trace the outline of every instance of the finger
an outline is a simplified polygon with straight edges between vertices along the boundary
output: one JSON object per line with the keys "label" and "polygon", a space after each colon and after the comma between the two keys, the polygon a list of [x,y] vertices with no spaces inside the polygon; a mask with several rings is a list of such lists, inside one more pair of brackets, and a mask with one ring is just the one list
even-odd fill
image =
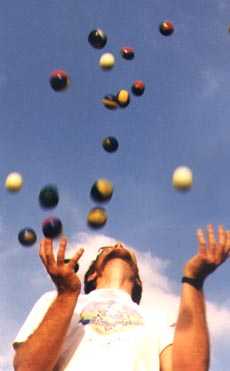
{"label": "finger", "polygon": [[45,239],[43,247],[44,249],[45,258],[47,263],[47,266],[55,265],[56,264],[55,259],[53,253],[52,240],[50,239]]}
{"label": "finger", "polygon": [[209,224],[207,230],[208,228],[208,246],[212,248],[215,248],[216,247],[216,243],[214,231],[214,226],[211,224]]}
{"label": "finger", "polygon": [[218,244],[223,247],[224,247],[226,239],[226,233],[224,229],[223,225],[219,225],[218,228]]}
{"label": "finger", "polygon": [[66,250],[67,243],[67,239],[63,237],[60,241],[59,248],[57,255],[57,265],[60,265],[64,263],[65,250]]}
{"label": "finger", "polygon": [[198,247],[198,252],[201,253],[206,253],[206,242],[203,230],[199,228],[198,230],[197,228],[197,232],[196,234],[199,246]]}
{"label": "finger", "polygon": [[47,264],[44,251],[44,242],[45,244],[44,238],[40,243],[39,255],[41,260],[42,260],[42,263],[46,266]]}
{"label": "finger", "polygon": [[228,231],[230,230],[226,231],[226,237],[225,252],[226,254],[230,254],[230,231]]}
{"label": "finger", "polygon": [[74,269],[75,266],[77,262],[80,258],[84,252],[84,249],[82,248],[81,247],[71,259],[69,263],[68,263],[71,268]]}

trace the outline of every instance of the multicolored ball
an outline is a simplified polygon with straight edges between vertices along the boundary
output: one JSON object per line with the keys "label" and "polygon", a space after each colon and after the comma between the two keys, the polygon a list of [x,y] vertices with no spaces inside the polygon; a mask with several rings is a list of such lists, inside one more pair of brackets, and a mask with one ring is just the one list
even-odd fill
{"label": "multicolored ball", "polygon": [[50,239],[54,239],[58,237],[62,232],[63,228],[61,220],[55,217],[50,217],[46,219],[45,219],[42,224],[42,230],[45,237]]}

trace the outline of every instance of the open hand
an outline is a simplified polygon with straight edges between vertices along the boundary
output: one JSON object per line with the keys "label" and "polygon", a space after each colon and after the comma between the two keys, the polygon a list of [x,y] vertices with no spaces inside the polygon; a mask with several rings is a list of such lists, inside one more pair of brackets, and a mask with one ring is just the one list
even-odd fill
{"label": "open hand", "polygon": [[47,271],[54,283],[57,289],[58,293],[73,293],[80,294],[81,288],[81,283],[79,278],[74,271],[74,267],[82,255],[85,249],[79,249],[76,253],[70,260],[67,264],[64,260],[67,241],[64,237],[60,240],[59,249],[57,255],[57,261],[55,261],[53,251],[52,240],[48,239],[43,239],[40,244],[40,248],[39,255]]}
{"label": "open hand", "polygon": [[223,226],[221,225],[218,226],[218,231],[217,240],[215,239],[214,228],[212,224],[209,224],[207,230],[208,231],[207,240],[205,237],[205,232],[201,229],[197,229],[198,250],[196,255],[191,258],[185,265],[183,271],[183,275],[187,277],[200,279],[204,279],[210,274],[215,271],[218,266],[219,266],[230,257],[230,231],[225,231]]}

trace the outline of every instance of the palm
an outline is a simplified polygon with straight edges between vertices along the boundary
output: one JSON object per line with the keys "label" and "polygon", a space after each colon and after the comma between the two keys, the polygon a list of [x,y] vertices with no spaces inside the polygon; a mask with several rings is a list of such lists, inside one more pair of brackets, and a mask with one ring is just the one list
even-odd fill
{"label": "palm", "polygon": [[208,241],[206,242],[203,231],[199,230],[197,234],[198,242],[198,250],[197,254],[190,259],[186,264],[184,268],[184,274],[191,277],[198,278],[206,278],[209,274],[214,272],[218,266],[220,266],[230,255],[230,231],[225,232],[223,227],[219,225],[218,233],[218,237],[216,242],[214,235],[214,230],[212,225],[208,225]]}
{"label": "palm", "polygon": [[81,288],[81,283],[79,278],[75,273],[74,269],[79,259],[83,255],[84,249],[78,250],[74,256],[66,264],[65,259],[65,252],[67,241],[65,238],[61,238],[59,249],[57,255],[56,261],[54,257],[53,250],[52,241],[46,239],[41,241],[40,251],[39,255],[47,271],[54,283],[59,293],[60,292],[80,292]]}
{"label": "palm", "polygon": [[185,275],[189,275],[193,277],[205,277],[211,273],[214,272],[218,265],[213,262],[213,260],[206,256],[200,255],[202,254],[197,254],[190,259],[185,266],[184,271],[185,271]]}
{"label": "palm", "polygon": [[51,268],[49,273],[53,281],[57,288],[61,291],[67,290],[75,291],[79,289],[80,291],[81,287],[81,283],[79,278],[76,274],[68,264],[63,265],[65,266],[55,266],[54,269]]}

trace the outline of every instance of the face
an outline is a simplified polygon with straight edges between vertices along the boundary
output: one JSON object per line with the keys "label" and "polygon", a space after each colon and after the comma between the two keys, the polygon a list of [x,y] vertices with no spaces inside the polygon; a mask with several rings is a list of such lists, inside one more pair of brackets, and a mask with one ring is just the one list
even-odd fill
{"label": "face", "polygon": [[137,271],[137,263],[136,259],[135,254],[127,249],[120,243],[117,244],[113,246],[107,246],[103,247],[98,250],[97,261],[96,266],[101,270],[103,270],[107,262],[113,258],[119,258],[125,260],[132,268],[136,273]]}

